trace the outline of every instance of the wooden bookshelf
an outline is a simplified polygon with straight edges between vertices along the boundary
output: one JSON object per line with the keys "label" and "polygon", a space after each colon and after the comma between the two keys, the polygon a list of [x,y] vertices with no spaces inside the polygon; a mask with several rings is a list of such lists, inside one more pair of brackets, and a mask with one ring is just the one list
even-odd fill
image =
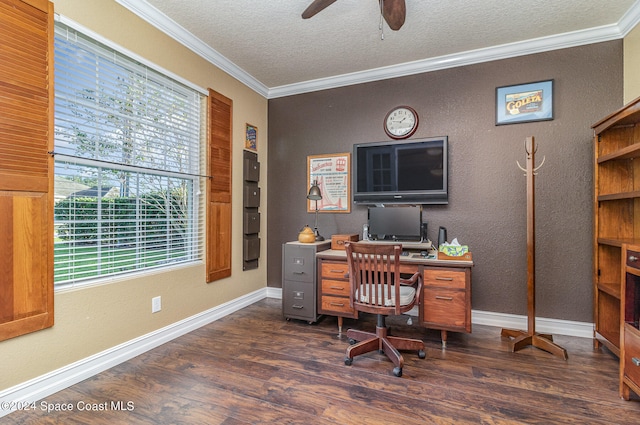
{"label": "wooden bookshelf", "polygon": [[616,355],[620,356],[621,338],[620,332],[622,264],[621,259],[623,244],[640,244],[640,161],[635,159],[640,157],[640,97],[593,125],[594,133],[594,246],[593,250],[594,316],[595,325],[594,344],[598,347],[603,344]]}

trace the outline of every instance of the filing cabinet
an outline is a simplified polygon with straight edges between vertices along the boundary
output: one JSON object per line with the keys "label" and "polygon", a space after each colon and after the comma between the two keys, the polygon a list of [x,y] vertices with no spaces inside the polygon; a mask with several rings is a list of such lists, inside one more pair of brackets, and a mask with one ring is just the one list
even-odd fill
{"label": "filing cabinet", "polygon": [[322,241],[310,243],[301,243],[296,241],[283,244],[282,286],[283,314],[286,320],[293,319],[304,320],[310,323],[314,322],[318,319],[316,265],[316,253],[330,248],[331,241]]}

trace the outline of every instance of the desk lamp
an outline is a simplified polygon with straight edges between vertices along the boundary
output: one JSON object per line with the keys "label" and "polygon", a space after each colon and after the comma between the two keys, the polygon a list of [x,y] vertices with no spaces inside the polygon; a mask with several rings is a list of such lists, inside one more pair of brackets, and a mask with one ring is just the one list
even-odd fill
{"label": "desk lamp", "polygon": [[322,241],[326,239],[319,234],[318,227],[318,201],[322,199],[322,194],[316,180],[314,180],[313,184],[310,189],[308,194],[307,199],[315,201],[315,223],[314,232],[316,241]]}

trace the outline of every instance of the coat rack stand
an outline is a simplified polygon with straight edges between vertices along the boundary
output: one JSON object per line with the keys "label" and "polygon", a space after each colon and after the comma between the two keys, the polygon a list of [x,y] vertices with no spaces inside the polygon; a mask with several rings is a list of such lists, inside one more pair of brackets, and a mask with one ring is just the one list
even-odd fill
{"label": "coat rack stand", "polygon": [[534,176],[544,163],[544,157],[541,164],[536,168],[534,159],[536,148],[533,136],[526,138],[525,142],[526,160],[526,169],[518,164],[519,168],[524,171],[527,179],[527,268],[528,266],[527,279],[528,322],[527,331],[506,329],[502,329],[501,336],[503,337],[514,338],[511,342],[511,351],[515,352],[525,347],[530,345],[548,352],[564,359],[568,359],[567,351],[552,341],[552,336],[548,334],[540,334],[535,332],[535,193]]}

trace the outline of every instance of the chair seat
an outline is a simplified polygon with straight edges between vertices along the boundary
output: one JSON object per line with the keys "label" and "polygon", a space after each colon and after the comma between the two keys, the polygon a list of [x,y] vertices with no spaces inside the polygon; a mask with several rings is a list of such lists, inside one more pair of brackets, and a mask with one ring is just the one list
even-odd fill
{"label": "chair seat", "polygon": [[[356,294],[357,299],[364,303],[371,303],[370,300],[374,300],[376,294],[375,289],[377,289],[378,298],[375,303],[379,305],[383,303],[382,290],[386,294],[389,289],[389,284],[378,284],[377,288],[373,288],[375,292],[365,293],[367,288],[362,284]],[[405,306],[411,304],[416,296],[416,289],[411,286],[400,286],[400,295],[399,306]],[[384,307],[393,307],[396,305],[395,294],[395,285],[391,285],[391,298],[387,298],[384,303]]]}

